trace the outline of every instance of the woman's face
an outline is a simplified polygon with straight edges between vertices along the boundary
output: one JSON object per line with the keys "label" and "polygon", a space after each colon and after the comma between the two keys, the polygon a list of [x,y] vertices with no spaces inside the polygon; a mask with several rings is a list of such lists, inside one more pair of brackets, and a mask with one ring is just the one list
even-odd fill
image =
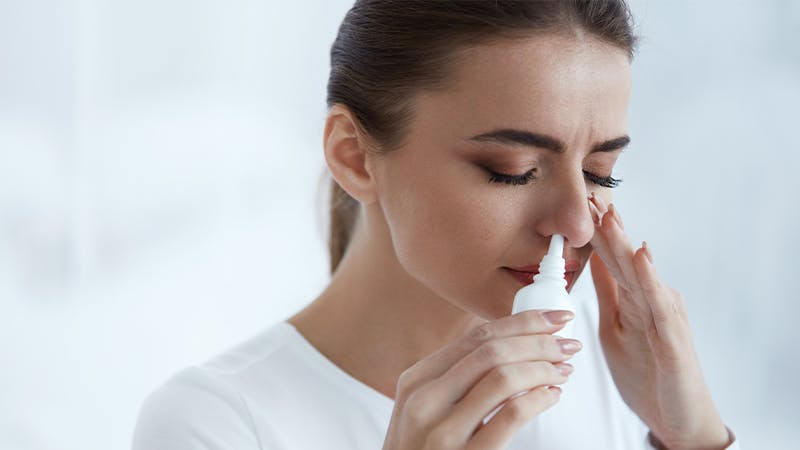
{"label": "woman's face", "polygon": [[591,253],[590,241],[594,230],[587,199],[591,191],[609,201],[612,194],[608,179],[622,148],[627,142],[627,112],[631,80],[629,59],[623,50],[593,39],[546,35],[470,48],[461,53],[447,91],[421,92],[415,97],[414,116],[402,148],[374,159],[378,197],[400,265],[413,277],[450,302],[488,320],[510,314],[515,293],[525,284],[511,268],[532,272],[546,252],[552,233],[564,235],[569,287],[581,272]]}

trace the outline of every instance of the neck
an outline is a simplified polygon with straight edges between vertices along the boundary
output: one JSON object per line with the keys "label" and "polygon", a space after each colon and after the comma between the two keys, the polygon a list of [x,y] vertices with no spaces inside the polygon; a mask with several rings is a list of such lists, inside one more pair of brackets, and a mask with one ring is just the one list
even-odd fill
{"label": "neck", "polygon": [[375,205],[362,205],[361,216],[357,221],[351,242],[329,285],[313,303],[288,320],[323,354],[347,373],[390,398],[394,398],[397,378],[408,367],[459,337],[484,320],[453,305],[430,290],[408,274],[398,261],[380,211],[374,211]]}

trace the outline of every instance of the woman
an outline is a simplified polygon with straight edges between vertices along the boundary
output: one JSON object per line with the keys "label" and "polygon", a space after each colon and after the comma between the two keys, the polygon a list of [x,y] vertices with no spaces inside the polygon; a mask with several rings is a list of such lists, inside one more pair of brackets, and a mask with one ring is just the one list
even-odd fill
{"label": "woman", "polygon": [[[134,441],[134,448],[339,449],[585,449],[645,448],[720,449],[738,446],[715,408],[696,357],[681,294],[660,283],[647,245],[632,249],[612,200],[613,166],[629,139],[626,133],[634,36],[624,1],[492,1],[358,0],[344,19],[332,48],[323,152],[333,178],[330,243],[332,280],[310,306],[251,340],[201,366],[182,371],[151,396],[143,407]],[[554,233],[564,235],[569,287],[578,312],[531,311],[510,315],[515,292],[529,282]],[[597,298],[572,289],[589,260]],[[558,330],[574,319],[577,339],[560,339]]]}

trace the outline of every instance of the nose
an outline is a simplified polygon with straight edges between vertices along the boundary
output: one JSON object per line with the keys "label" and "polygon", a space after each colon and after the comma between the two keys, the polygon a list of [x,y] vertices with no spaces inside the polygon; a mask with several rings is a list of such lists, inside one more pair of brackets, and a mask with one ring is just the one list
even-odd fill
{"label": "nose", "polygon": [[563,235],[565,239],[565,246],[577,248],[582,247],[589,243],[594,233],[594,226],[588,201],[589,192],[581,170],[580,176],[561,177],[561,181],[552,185],[551,191],[537,199],[537,204],[544,207],[536,227],[537,232],[543,236],[550,236],[557,233]]}

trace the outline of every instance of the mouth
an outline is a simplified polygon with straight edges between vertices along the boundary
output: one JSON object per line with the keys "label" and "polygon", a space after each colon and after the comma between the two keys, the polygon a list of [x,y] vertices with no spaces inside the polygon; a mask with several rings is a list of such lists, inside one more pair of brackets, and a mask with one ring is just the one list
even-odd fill
{"label": "mouth", "polygon": [[[523,286],[534,283],[533,277],[539,273],[539,264],[535,265],[532,265],[516,267],[503,267],[504,270],[511,275]],[[571,288],[575,278],[576,274],[580,267],[580,262],[576,260],[567,260],[565,266],[565,273],[564,277],[567,282],[567,289]]]}

